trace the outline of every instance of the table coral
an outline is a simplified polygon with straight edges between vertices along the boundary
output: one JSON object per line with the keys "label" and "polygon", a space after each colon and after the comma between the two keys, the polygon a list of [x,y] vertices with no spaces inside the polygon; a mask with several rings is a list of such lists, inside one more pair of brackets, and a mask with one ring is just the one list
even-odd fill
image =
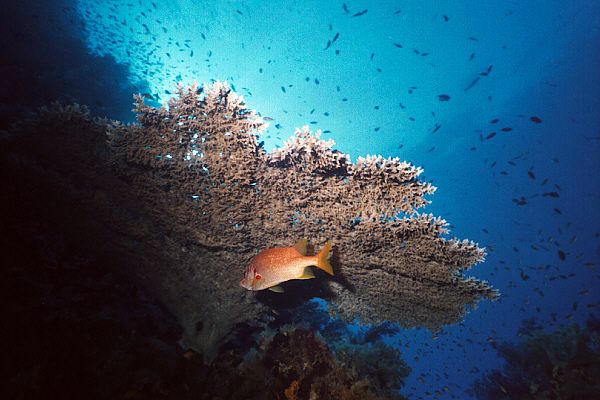
{"label": "table coral", "polygon": [[328,239],[333,240],[335,278],[312,279],[304,296],[323,296],[340,316],[365,322],[397,321],[404,326],[423,326],[432,329],[461,320],[467,308],[482,298],[495,298],[497,294],[487,283],[462,276],[463,271],[484,259],[484,250],[471,241],[444,238],[448,228],[444,219],[417,211],[429,203],[424,197],[436,191],[432,185],[418,179],[423,170],[399,159],[369,156],[352,163],[349,156],[333,148],[333,140],[325,141],[306,127],[298,130],[283,148],[267,153],[257,141],[257,134],[267,126],[258,113],[247,108],[242,98],[231,91],[226,83],[219,82],[203,87],[181,87],[164,108],[147,107],[139,95],[135,100],[139,124],[125,125],[113,121],[94,119],[79,108],[54,107],[37,114],[16,141],[27,141],[28,152],[21,154],[22,159],[46,158],[45,166],[35,171],[82,207],[88,210],[104,245],[129,260],[126,272],[155,293],[170,309],[182,325],[187,344],[211,360],[237,323],[254,323],[270,318],[269,308],[293,298],[293,291],[275,298],[242,290],[238,283],[249,260],[263,247],[289,246],[305,236],[317,248]]}

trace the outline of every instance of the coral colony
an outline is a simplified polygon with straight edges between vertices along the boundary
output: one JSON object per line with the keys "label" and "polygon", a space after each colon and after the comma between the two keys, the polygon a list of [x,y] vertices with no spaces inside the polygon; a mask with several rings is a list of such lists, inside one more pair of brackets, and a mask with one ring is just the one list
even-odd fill
{"label": "coral colony", "polygon": [[[210,362],[238,324],[258,325],[273,319],[273,299],[240,288],[239,280],[250,260],[261,248],[290,246],[303,237],[317,247],[331,239],[334,245],[332,262],[336,275],[330,279],[313,279],[300,290],[299,298],[324,297],[334,314],[344,319],[365,322],[395,321],[406,327],[421,326],[434,330],[461,319],[466,308],[482,298],[495,298],[498,294],[484,282],[462,276],[462,272],[484,259],[485,251],[472,242],[441,237],[448,232],[444,219],[416,212],[429,202],[423,197],[436,189],[430,184],[419,180],[422,169],[400,160],[369,156],[352,163],[349,156],[333,149],[333,140],[325,141],[304,126],[283,147],[268,154],[257,141],[257,134],[266,127],[264,120],[223,82],[201,87],[179,87],[177,96],[170,100],[167,107],[155,108],[145,105],[141,96],[135,98],[139,124],[127,125],[103,119],[92,119],[84,108],[55,106],[42,110],[20,129],[29,132],[18,140],[27,141],[32,153],[47,157],[43,170],[37,171],[85,210],[93,210],[104,246],[127,258],[128,264],[119,268],[157,296],[177,318],[184,331],[183,342]],[[54,150],[49,154],[44,145]]]}

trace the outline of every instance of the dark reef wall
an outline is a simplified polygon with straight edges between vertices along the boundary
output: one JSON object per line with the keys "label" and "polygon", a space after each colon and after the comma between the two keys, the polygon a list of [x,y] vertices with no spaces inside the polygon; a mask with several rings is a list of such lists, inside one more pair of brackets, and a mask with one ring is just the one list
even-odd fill
{"label": "dark reef wall", "polygon": [[536,400],[551,399],[600,399],[600,321],[591,318],[585,327],[574,324],[561,327],[549,333],[538,327],[523,330],[520,343],[502,343],[495,346],[498,353],[507,363],[502,370],[494,370],[486,374],[476,382],[471,391],[478,399],[491,400],[530,399]]}
{"label": "dark reef wall", "polygon": [[143,91],[146,85],[144,82],[130,82],[128,67],[117,63],[111,56],[99,57],[90,55],[81,34],[83,23],[75,11],[76,1],[70,0],[24,0],[20,1],[3,1],[0,16],[0,74],[0,128],[6,128],[10,122],[15,120],[25,113],[56,100],[66,103],[75,102],[88,105],[94,114],[131,122],[133,118],[131,111],[131,93]]}

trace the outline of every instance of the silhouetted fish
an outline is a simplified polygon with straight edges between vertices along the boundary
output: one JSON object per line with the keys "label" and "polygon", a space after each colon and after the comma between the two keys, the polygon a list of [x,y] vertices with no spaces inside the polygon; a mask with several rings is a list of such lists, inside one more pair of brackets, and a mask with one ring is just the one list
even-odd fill
{"label": "silhouetted fish", "polygon": [[471,88],[477,84],[480,79],[480,77],[478,76],[465,88],[464,89],[465,92],[471,89]]}
{"label": "silhouetted fish", "polygon": [[533,117],[530,117],[530,120],[535,123],[541,123],[542,121],[539,117],[535,116],[531,116]]}

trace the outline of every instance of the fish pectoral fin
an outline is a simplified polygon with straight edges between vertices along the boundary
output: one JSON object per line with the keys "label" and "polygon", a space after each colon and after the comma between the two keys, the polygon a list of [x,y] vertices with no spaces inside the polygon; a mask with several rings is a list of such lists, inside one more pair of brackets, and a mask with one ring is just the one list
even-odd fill
{"label": "fish pectoral fin", "polygon": [[306,266],[302,274],[296,279],[310,279],[315,278],[315,276],[311,268]]}
{"label": "fish pectoral fin", "polygon": [[284,289],[280,286],[278,285],[277,285],[267,288],[271,291],[278,293],[284,293]]}

